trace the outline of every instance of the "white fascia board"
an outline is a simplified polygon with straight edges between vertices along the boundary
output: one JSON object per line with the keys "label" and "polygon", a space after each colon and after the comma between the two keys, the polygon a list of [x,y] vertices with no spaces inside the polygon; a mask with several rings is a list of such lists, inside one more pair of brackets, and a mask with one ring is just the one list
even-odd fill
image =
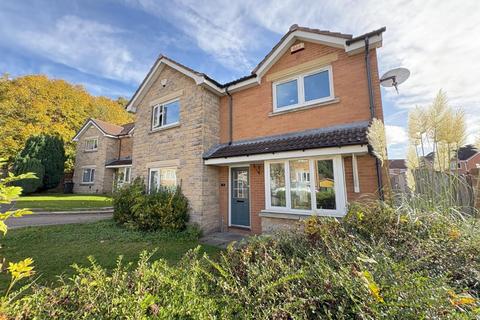
{"label": "white fascia board", "polygon": [[364,154],[368,152],[368,148],[367,145],[352,145],[354,146],[333,147],[313,149],[281,152],[261,154],[246,156],[240,156],[224,158],[216,158],[204,160],[204,165],[226,165],[236,163],[243,163],[260,161],[307,157],[350,154]]}
{"label": "white fascia board", "polygon": [[119,168],[132,167],[131,163],[130,165],[106,165],[105,168]]}
{"label": "white fascia board", "polygon": [[[345,42],[345,50],[348,55],[353,55],[365,51],[365,42],[364,40],[360,40],[348,45],[347,46]],[[382,35],[380,32],[380,34],[369,37],[369,48],[371,49],[378,48],[382,46]]]}
{"label": "white fascia board", "polygon": [[233,85],[228,86],[228,89],[230,93],[232,93],[238,91],[255,86],[260,84],[260,78],[258,77],[253,77],[255,78],[248,79],[241,82],[239,82]]}
{"label": "white fascia board", "polygon": [[157,61],[152,71],[142,85],[135,96],[130,102],[127,106],[126,110],[129,112],[134,112],[136,111],[134,106],[135,102],[149,84],[152,79],[156,74],[159,67],[163,64],[168,66],[193,79],[197,85],[201,85],[205,84],[209,89],[218,94],[224,94],[224,90],[203,77],[165,58],[161,58],[161,59]]}
{"label": "white fascia board", "polygon": [[72,141],[76,142],[78,141],[80,136],[89,126],[90,125],[92,125],[98,129],[102,134],[104,136],[112,138],[119,138],[116,136],[110,135],[104,132],[94,121],[90,119],[80,130],[75,136],[72,140]]}

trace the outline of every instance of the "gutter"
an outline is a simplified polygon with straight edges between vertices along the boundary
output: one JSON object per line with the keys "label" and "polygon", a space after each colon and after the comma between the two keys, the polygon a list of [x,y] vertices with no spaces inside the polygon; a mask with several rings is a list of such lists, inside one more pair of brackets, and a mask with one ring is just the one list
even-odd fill
{"label": "gutter", "polygon": [[382,27],[382,28],[375,30],[359,36],[348,40],[346,40],[346,45],[348,46],[356,42],[364,40],[368,40],[370,38],[374,36],[379,35],[386,31],[386,27]]}
{"label": "gutter", "polygon": [[[368,34],[362,36],[357,39],[355,38],[349,41],[355,40],[356,41],[362,40],[360,38],[364,39],[365,45],[365,62],[367,79],[369,98],[370,115],[372,120],[376,117],[376,113],[375,109],[373,88],[371,74],[370,62],[369,45],[369,34]],[[378,183],[380,199],[384,200],[383,184],[382,179],[380,162],[379,159],[375,156],[376,163],[376,167],[377,183]],[[370,34],[375,35],[379,32],[385,31],[385,27],[378,30],[371,32]]]}

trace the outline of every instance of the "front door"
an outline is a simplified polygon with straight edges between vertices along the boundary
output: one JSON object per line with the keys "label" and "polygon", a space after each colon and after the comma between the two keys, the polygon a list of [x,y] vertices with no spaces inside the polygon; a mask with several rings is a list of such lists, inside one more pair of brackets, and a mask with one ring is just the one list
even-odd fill
{"label": "front door", "polygon": [[234,226],[249,227],[250,225],[249,198],[249,167],[241,168],[231,168],[231,215],[230,224]]}

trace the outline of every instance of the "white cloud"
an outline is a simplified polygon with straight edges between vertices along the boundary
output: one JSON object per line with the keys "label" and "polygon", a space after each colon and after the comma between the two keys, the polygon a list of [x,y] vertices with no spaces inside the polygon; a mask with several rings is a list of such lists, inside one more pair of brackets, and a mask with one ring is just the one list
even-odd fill
{"label": "white cloud", "polygon": [[408,136],[404,127],[391,125],[387,125],[385,126],[387,142],[389,146],[393,145],[404,144],[408,141]]}
{"label": "white cloud", "polygon": [[231,69],[238,70],[250,70],[253,66],[252,62],[248,57],[248,51],[256,46],[255,26],[250,24],[240,12],[244,9],[242,2],[222,1],[214,2],[206,0],[188,1],[190,0],[178,1],[167,4],[152,0],[131,0],[126,2],[134,6],[139,7],[149,13],[167,20],[191,38],[195,40],[196,44],[200,49],[214,57],[219,63]]}
{"label": "white cloud", "polygon": [[66,15],[57,20],[53,26],[46,30],[37,30],[20,29],[13,30],[16,44],[56,62],[64,64],[83,72],[95,74],[105,77],[128,82],[138,82],[142,80],[148,66],[138,65],[120,36],[125,32],[108,25],[70,15]]}

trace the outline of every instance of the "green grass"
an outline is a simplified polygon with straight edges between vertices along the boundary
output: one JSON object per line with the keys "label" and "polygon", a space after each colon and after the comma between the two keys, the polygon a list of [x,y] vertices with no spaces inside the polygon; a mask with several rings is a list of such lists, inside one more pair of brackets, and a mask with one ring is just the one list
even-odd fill
{"label": "green grass", "polygon": [[[175,263],[189,250],[199,245],[198,241],[190,239],[185,233],[175,234],[168,234],[160,232],[145,233],[126,229],[115,224],[114,220],[106,220],[94,223],[41,227],[32,227],[9,230],[5,238],[0,238],[1,247],[1,256],[6,257],[7,261],[19,261],[29,257],[33,258],[36,272],[36,276],[40,276],[37,283],[46,284],[51,284],[57,280],[59,275],[67,277],[74,273],[71,264],[90,265],[87,256],[93,256],[101,266],[111,269],[115,267],[118,256],[123,255],[123,261],[130,262],[137,261],[140,253],[144,250],[152,251],[157,250],[152,259],[164,258],[171,263]],[[214,255],[221,250],[215,247],[202,245],[202,251]],[[0,277],[0,290],[6,289],[8,279],[3,272]]]}
{"label": "green grass", "polygon": [[22,208],[39,209],[47,211],[67,211],[77,209],[83,209],[103,207],[107,207],[112,205],[112,201],[111,197],[104,195],[92,195],[70,194],[39,194],[37,195],[23,196],[18,199],[15,205],[16,208]]}

